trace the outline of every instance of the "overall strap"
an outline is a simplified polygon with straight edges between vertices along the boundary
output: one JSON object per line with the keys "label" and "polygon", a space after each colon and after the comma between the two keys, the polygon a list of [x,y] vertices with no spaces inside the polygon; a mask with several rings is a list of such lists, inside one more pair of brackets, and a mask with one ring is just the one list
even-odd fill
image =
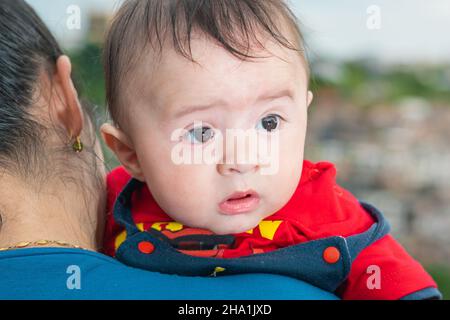
{"label": "overall strap", "polygon": [[140,232],[133,220],[131,210],[131,201],[133,192],[144,184],[140,181],[132,177],[127,183],[124,189],[120,193],[117,198],[114,204],[113,213],[115,221],[126,229],[127,237],[135,234]]}
{"label": "overall strap", "polygon": [[375,207],[365,202],[359,201],[362,206],[377,222],[372,225],[367,231],[362,233],[347,237],[346,239],[352,261],[354,261],[361,251],[370,245],[383,237],[390,232],[390,225],[384,217],[382,213]]}

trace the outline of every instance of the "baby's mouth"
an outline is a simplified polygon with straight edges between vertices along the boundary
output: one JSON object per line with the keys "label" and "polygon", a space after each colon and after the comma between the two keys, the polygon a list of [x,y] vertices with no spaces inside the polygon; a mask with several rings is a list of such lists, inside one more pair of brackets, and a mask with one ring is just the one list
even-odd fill
{"label": "baby's mouth", "polygon": [[221,212],[225,214],[230,215],[238,214],[252,211],[258,206],[260,199],[259,195],[256,191],[252,190],[248,190],[246,191],[241,191],[235,192],[227,197],[223,201],[219,203],[219,208]]}

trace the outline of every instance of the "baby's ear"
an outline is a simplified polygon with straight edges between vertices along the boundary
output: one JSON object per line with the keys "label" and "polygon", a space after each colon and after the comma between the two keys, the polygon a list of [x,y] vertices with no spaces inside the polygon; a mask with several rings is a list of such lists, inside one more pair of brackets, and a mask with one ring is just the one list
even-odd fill
{"label": "baby's ear", "polygon": [[307,107],[308,109],[313,99],[313,94],[312,92],[308,90],[307,95]]}
{"label": "baby's ear", "polygon": [[116,155],[118,159],[126,170],[131,176],[139,180],[144,182],[145,180],[144,176],[142,172],[140,164],[137,158],[136,152],[130,140],[124,132],[118,128],[108,123],[106,123],[101,126],[100,131],[103,138],[106,144],[112,151]]}

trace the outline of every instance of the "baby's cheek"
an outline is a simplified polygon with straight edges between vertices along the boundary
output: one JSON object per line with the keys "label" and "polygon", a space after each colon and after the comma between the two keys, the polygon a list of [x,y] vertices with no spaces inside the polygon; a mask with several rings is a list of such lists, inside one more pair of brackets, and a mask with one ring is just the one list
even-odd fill
{"label": "baby's cheek", "polygon": [[164,170],[168,170],[167,177],[170,181],[170,184],[167,188],[166,192],[170,194],[170,201],[173,205],[173,210],[177,212],[198,212],[198,214],[206,210],[202,209],[211,201],[213,201],[211,192],[212,179],[208,174],[208,170],[202,169],[202,165],[175,165],[171,166],[167,166]]}
{"label": "baby's cheek", "polygon": [[304,137],[300,131],[296,130],[290,132],[284,136],[281,137],[279,147],[279,155],[280,171],[284,171],[285,174],[293,174],[298,173],[301,167],[303,161],[304,149]]}
{"label": "baby's cheek", "polygon": [[302,163],[293,159],[283,159],[280,165],[280,172],[277,181],[279,186],[279,190],[285,194],[289,193],[290,195],[294,191],[297,185],[300,178],[301,170]]}
{"label": "baby's cheek", "polygon": [[303,149],[298,143],[294,146],[285,146],[280,148],[279,167],[278,173],[272,177],[271,185],[272,185],[271,189],[277,192],[277,198],[281,203],[279,205],[283,206],[290,198],[298,185],[300,179],[303,161]]}

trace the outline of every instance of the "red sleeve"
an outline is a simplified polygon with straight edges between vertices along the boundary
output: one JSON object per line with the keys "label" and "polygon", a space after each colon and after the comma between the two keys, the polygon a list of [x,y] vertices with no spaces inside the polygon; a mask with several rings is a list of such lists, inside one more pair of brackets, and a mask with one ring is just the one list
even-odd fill
{"label": "red sleeve", "polygon": [[375,299],[390,300],[399,299],[413,293],[429,287],[437,288],[437,285],[431,277],[417,261],[413,259],[397,241],[390,234],[386,236],[364,249],[353,262],[349,276],[347,280],[339,290],[343,299]]}
{"label": "red sleeve", "polygon": [[115,240],[117,236],[123,229],[122,227],[117,224],[114,220],[113,214],[113,208],[115,201],[122,190],[131,177],[126,171],[123,167],[118,167],[113,170],[107,175],[107,193],[106,216],[106,221],[103,244],[103,253],[111,256],[115,256]]}

